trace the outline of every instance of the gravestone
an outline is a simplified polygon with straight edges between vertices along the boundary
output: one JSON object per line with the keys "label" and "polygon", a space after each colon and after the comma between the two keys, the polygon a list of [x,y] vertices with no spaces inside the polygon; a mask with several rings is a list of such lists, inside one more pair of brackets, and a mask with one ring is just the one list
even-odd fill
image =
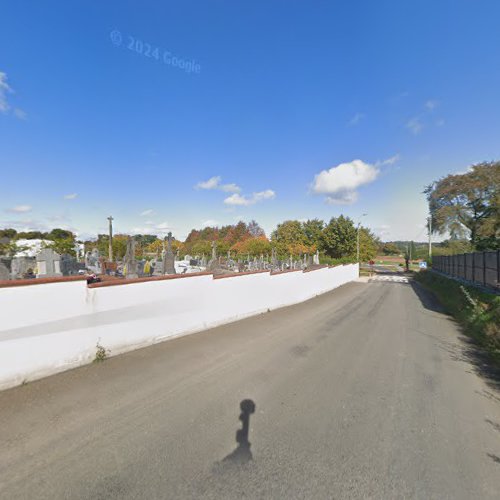
{"label": "gravestone", "polygon": [[45,248],[40,251],[40,253],[36,256],[37,272],[36,278],[57,277],[63,276],[62,275],[60,264],[60,256],[55,251],[50,248]]}
{"label": "gravestone", "polygon": [[280,267],[278,261],[276,251],[276,250],[273,246],[271,256],[271,268],[272,270]]}
{"label": "gravestone", "polygon": [[174,254],[172,250],[172,234],[170,231],[168,234],[167,246],[167,250],[164,256],[164,261],[163,259],[165,274],[176,274],[175,265],[175,258]]}
{"label": "gravestone", "polygon": [[143,277],[145,273],[144,274],[145,262],[146,261],[142,260],[137,262],[137,272],[138,276]]}
{"label": "gravestone", "polygon": [[13,257],[11,264],[11,279],[21,279],[27,275],[34,275],[33,271],[36,267],[36,257]]}
{"label": "gravestone", "polygon": [[8,267],[2,262],[0,262],[0,280],[9,280],[10,278],[10,272]]}
{"label": "gravestone", "polygon": [[207,269],[212,272],[220,272],[220,266],[218,258],[217,260],[216,246],[216,242],[212,240],[212,257],[208,264],[208,265]]}
{"label": "gravestone", "polygon": [[137,261],[135,258],[135,240],[129,236],[127,240],[127,244],[126,251],[123,264],[124,264],[125,276],[127,278],[138,278],[137,269]]}
{"label": "gravestone", "polygon": [[163,259],[159,258],[154,260],[152,264],[153,268],[153,276],[161,276],[164,274]]}
{"label": "gravestone", "polygon": [[85,267],[95,274],[101,273],[100,256],[99,250],[95,247],[92,251],[88,251],[85,255]]}
{"label": "gravestone", "polygon": [[70,255],[66,254],[62,254],[60,260],[60,270],[63,276],[78,275],[78,270],[83,270],[85,266],[78,262],[76,258]]}
{"label": "gravestone", "polygon": [[315,256],[314,254],[314,259],[313,263],[314,265],[318,265],[320,264],[319,255],[319,250],[317,250]]}

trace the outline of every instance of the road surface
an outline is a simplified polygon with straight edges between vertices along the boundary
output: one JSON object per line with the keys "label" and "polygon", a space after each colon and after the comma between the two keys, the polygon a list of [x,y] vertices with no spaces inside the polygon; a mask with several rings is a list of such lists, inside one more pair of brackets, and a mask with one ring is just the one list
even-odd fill
{"label": "road surface", "polygon": [[[500,392],[479,355],[461,336],[458,328],[416,284],[374,278],[371,282],[354,282],[307,302],[197,334],[173,340],[0,393],[0,499],[22,499],[291,498],[370,498],[471,499],[500,497]],[[244,413],[240,422],[240,402],[246,400]]]}

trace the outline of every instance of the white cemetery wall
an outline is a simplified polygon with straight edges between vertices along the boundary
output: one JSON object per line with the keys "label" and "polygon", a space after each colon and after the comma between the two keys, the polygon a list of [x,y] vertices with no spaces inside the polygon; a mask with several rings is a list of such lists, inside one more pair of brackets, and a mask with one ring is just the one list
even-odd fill
{"label": "white cemetery wall", "polygon": [[81,281],[0,288],[0,389],[15,386],[26,380],[32,380],[91,362],[95,358],[97,342],[114,355],[182,335],[191,333],[306,300],[357,278],[359,272],[357,263],[333,268],[324,268],[308,272],[291,272],[274,275],[263,273],[213,279],[212,275],[192,276],[169,280],[150,281],[105,287],[87,288],[86,283]]}

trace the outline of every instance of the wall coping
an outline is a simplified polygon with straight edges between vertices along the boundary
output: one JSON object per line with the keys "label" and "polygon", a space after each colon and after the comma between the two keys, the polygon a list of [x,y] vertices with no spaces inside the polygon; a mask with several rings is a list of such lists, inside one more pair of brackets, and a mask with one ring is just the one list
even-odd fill
{"label": "wall coping", "polygon": [[250,271],[231,273],[218,275],[214,275],[214,279],[220,279],[236,277],[258,274],[270,273],[270,271],[268,270],[260,270],[256,271]]}
{"label": "wall coping", "polygon": [[[329,268],[329,266],[327,265],[319,265],[315,267],[310,269],[306,269],[302,272],[308,273],[309,272],[313,272],[322,269]],[[333,267],[335,267],[334,265]]]}
{"label": "wall coping", "polygon": [[171,280],[195,277],[204,276],[209,276],[213,274],[210,272],[201,272],[197,273],[192,273],[169,275],[146,277],[139,278],[121,279],[121,278],[114,280],[105,281],[93,283],[88,285],[88,288],[99,288],[140,283]]}
{"label": "wall coping", "polygon": [[295,272],[303,272],[303,270],[301,269],[286,269],[288,270],[277,271],[271,272],[271,276],[277,275],[290,273]]}
{"label": "wall coping", "polygon": [[54,277],[40,278],[27,279],[5,280],[0,280],[0,288],[6,288],[36,285],[58,283],[62,283],[78,281],[86,281],[86,275],[79,275],[77,276]]}
{"label": "wall coping", "polygon": [[[195,273],[157,276],[127,279],[113,279],[90,284],[89,283],[88,288],[98,288],[148,282],[162,281],[203,276],[213,276],[213,280],[238,277],[250,275],[268,273],[272,276],[294,272],[300,272],[307,273],[322,269],[351,265],[353,264],[339,264],[337,265],[323,265],[310,269],[303,270],[299,269],[291,269],[280,271],[274,271],[264,270],[216,275],[209,271]],[[42,278],[10,280],[0,280],[0,288],[10,288],[34,285],[74,282],[79,281],[86,281],[87,277],[86,275],[73,276]]]}

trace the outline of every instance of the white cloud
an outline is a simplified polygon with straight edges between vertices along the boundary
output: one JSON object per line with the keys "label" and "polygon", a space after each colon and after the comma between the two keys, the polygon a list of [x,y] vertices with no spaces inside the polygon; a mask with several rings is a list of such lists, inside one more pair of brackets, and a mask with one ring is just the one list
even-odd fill
{"label": "white cloud", "polygon": [[360,160],[353,160],[352,162],[339,164],[339,165],[328,170],[324,170],[315,176],[312,186],[312,191],[317,194],[327,194],[326,202],[330,204],[351,204],[357,201],[357,194],[356,189],[363,185],[373,182],[377,177],[379,173],[379,169],[375,166],[364,162]]}
{"label": "white cloud", "polygon": [[69,200],[73,200],[77,198],[78,194],[76,193],[72,193],[70,194],[64,195],[64,199]]}
{"label": "white cloud", "polygon": [[32,209],[33,208],[29,205],[18,205],[11,208],[6,209],[7,212],[14,213],[26,213],[31,211]]}
{"label": "white cloud", "polygon": [[349,120],[348,125],[351,126],[355,126],[359,124],[365,117],[366,115],[358,112]]}
{"label": "white cloud", "polygon": [[222,185],[221,184],[220,189],[225,192],[237,193],[241,192],[241,188],[237,185],[233,183],[228,184]]}
{"label": "white cloud", "polygon": [[401,155],[397,154],[393,156],[381,161],[376,162],[375,166],[377,167],[380,166],[393,165],[396,163],[400,160],[400,156]]}
{"label": "white cloud", "polygon": [[386,224],[383,224],[374,228],[374,233],[381,238],[383,238],[389,235],[391,227],[390,226]]}
{"label": "white cloud", "polygon": [[148,209],[144,210],[144,211],[140,213],[140,216],[148,216],[153,214],[154,213],[153,209]]}
{"label": "white cloud", "polygon": [[151,221],[145,222],[146,226],[142,227],[135,227],[130,230],[130,234],[165,234],[173,229],[167,221],[157,224]]}
{"label": "white cloud", "polygon": [[37,220],[29,219],[23,220],[0,220],[0,226],[3,227],[12,228],[18,231],[48,231],[52,229],[52,227],[50,227],[45,223],[41,221]]}
{"label": "white cloud", "polygon": [[435,124],[437,127],[441,127],[445,125],[445,121],[444,119],[441,119],[437,120]]}
{"label": "white cloud", "polygon": [[250,199],[246,197],[239,194],[235,193],[224,200],[224,203],[228,205],[241,206],[247,206],[251,204],[252,204]]}
{"label": "white cloud", "polygon": [[429,111],[433,111],[439,104],[439,101],[430,99],[425,102],[425,106]]}
{"label": "white cloud", "polygon": [[350,205],[354,203],[358,200],[358,193],[355,191],[340,191],[336,193],[325,198],[326,203],[332,205]]}
{"label": "white cloud", "polygon": [[276,195],[274,191],[270,189],[261,192],[258,192],[253,194],[253,198],[256,202],[264,200],[273,199],[277,196]]}
{"label": "white cloud", "polygon": [[[8,101],[8,94],[13,94],[14,91],[7,82],[7,74],[4,72],[0,72],[0,113],[8,114],[11,109],[11,105]],[[19,108],[14,108],[12,112],[16,118],[23,120],[27,119],[27,113],[23,110]]]}
{"label": "white cloud", "polygon": [[17,118],[22,120],[26,120],[27,116],[27,113],[23,110],[19,108],[15,108],[13,111],[13,113]]}
{"label": "white cloud", "polygon": [[276,193],[273,190],[269,189],[264,191],[253,193],[252,196],[246,196],[236,193],[225,199],[224,202],[225,204],[233,206],[248,206],[253,205],[261,201],[266,200],[273,199],[276,197]]}
{"label": "white cloud", "polygon": [[406,123],[406,128],[407,128],[415,135],[417,135],[423,130],[424,126],[419,117],[415,117],[411,119]]}
{"label": "white cloud", "polygon": [[210,190],[220,190],[224,192],[231,193],[237,193],[241,192],[241,188],[235,183],[230,183],[221,185],[221,180],[222,180],[220,176],[214,176],[206,181],[199,182],[195,187],[195,189]]}
{"label": "white cloud", "polygon": [[209,219],[202,222],[202,226],[203,228],[210,227],[215,227],[219,225],[219,223],[218,221]]}
{"label": "white cloud", "polygon": [[218,188],[219,184],[220,184],[221,178],[220,176],[215,176],[213,177],[212,177],[206,181],[199,182],[195,187],[195,189],[211,190],[214,189]]}
{"label": "white cloud", "polygon": [[7,98],[7,94],[13,93],[13,89],[11,88],[7,82],[7,76],[5,72],[0,72],[0,112],[5,114],[9,111],[10,107]]}

